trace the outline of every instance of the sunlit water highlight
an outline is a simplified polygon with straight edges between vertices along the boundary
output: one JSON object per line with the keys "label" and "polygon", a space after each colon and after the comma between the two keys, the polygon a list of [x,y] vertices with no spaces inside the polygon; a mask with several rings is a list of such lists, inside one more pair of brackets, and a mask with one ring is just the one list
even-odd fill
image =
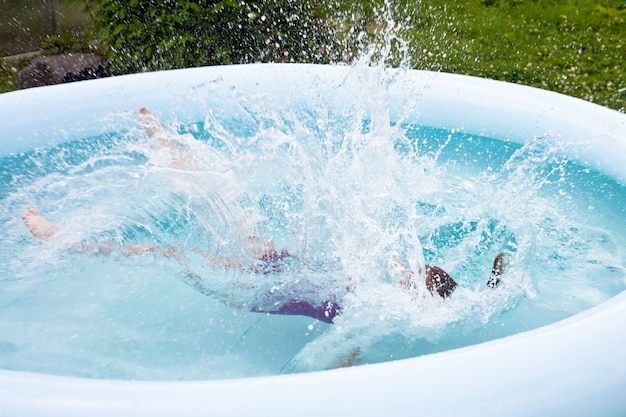
{"label": "sunlit water highlight", "polygon": [[[389,77],[356,68],[337,89],[336,102],[317,95],[314,87],[299,86],[310,100],[242,95],[236,88],[216,80],[196,88],[181,109],[191,105],[205,107],[205,120],[168,123],[173,138],[193,157],[194,169],[186,172],[171,166],[167,150],[157,148],[136,122],[136,114],[107,114],[112,129],[108,135],[84,138],[75,132],[62,132],[69,142],[1,159],[2,228],[0,314],[0,364],[3,368],[99,378],[150,379],[199,379],[249,376],[324,369],[335,366],[347,355],[356,355],[359,363],[370,363],[416,356],[489,340],[547,324],[594,306],[625,289],[625,186],[567,158],[557,136],[529,137],[524,145],[390,120],[387,85],[397,82],[402,72]],[[272,240],[295,256],[286,272],[266,275],[225,269],[208,262],[197,250],[225,259],[246,256],[246,237],[253,233]],[[392,267],[396,258],[417,270],[425,263],[441,266],[459,282],[458,290],[447,300],[430,297],[422,281],[418,297],[402,291]],[[343,312],[331,326],[306,317],[274,316],[251,312],[249,307],[275,303],[279,298],[302,297],[316,301],[336,298]],[[76,252],[72,247],[107,243],[113,247],[143,243],[177,248],[178,259],[152,255],[125,256],[118,250],[107,256]],[[38,244],[24,227],[19,215],[31,204],[60,226],[61,232],[44,244]],[[509,262],[502,284],[495,289],[485,288],[494,257],[504,250]],[[342,103],[349,91],[352,96],[348,104]]]}

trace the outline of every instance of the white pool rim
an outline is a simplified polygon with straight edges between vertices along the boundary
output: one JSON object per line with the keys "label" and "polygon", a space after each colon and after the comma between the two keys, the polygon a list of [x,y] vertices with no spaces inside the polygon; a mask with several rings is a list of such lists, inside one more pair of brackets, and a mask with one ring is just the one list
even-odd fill
{"label": "white pool rim", "polygon": [[[86,379],[4,370],[0,370],[0,416],[271,416],[318,415],[395,416],[626,416],[626,293],[621,293],[600,305],[559,322],[530,331],[476,345],[400,361],[321,372],[240,379],[181,382],[173,381],[127,381]],[[569,145],[569,151],[577,159],[623,181],[626,177],[626,115],[577,99],[529,87],[465,76],[409,70],[400,82],[393,84],[389,93],[392,118],[404,113],[404,106],[417,104],[406,117],[428,126],[459,130],[514,141],[522,141],[537,135],[553,134]],[[107,127],[93,123],[95,115],[133,111],[145,104],[165,116],[174,103],[181,103],[191,90],[216,80],[234,85],[239,92],[288,95],[293,101],[300,85],[319,85],[320,95],[331,94],[353,69],[349,67],[284,64],[259,64],[200,68],[132,75],[0,94],[0,157],[64,140],[58,133],[68,126],[80,126],[85,136],[103,132]],[[201,110],[189,107],[188,120],[203,120]]]}

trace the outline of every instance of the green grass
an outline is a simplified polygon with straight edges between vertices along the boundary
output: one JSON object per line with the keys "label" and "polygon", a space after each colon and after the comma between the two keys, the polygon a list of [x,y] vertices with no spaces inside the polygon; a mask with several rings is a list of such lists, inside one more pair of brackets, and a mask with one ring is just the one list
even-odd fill
{"label": "green grass", "polygon": [[570,0],[552,1],[530,0],[468,0],[453,2],[422,0],[419,7],[410,14],[410,24],[405,36],[409,39],[413,67],[418,68],[472,75],[528,85],[559,92],[594,102],[621,111],[626,107],[626,0]]}
{"label": "green grass", "polygon": [[[411,67],[416,68],[472,75],[528,85],[563,93],[623,111],[626,107],[626,0],[480,0],[449,1],[443,0],[390,0],[396,22],[402,22],[399,34],[407,41]],[[346,27],[359,23],[374,33],[385,27],[385,22],[375,18],[374,9],[383,9],[382,0],[330,0],[334,7],[340,6],[344,11],[358,9],[357,14]],[[3,81],[7,77],[17,76],[6,63],[0,63],[0,92],[14,88],[14,83]],[[399,63],[397,58],[389,61]]]}

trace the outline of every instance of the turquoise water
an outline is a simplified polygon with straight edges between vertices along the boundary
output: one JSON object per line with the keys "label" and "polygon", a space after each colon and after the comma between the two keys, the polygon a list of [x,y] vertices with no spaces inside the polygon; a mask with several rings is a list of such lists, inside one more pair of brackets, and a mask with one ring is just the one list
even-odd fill
{"label": "turquoise water", "polygon": [[[134,115],[120,115],[120,129],[98,137],[80,138],[62,144],[0,159],[0,227],[4,239],[0,255],[0,368],[99,378],[188,380],[252,376],[325,369],[354,354],[359,364],[401,359],[477,343],[545,325],[597,305],[625,289],[626,193],[623,184],[565,157],[557,137],[528,138],[525,145],[406,123],[393,123],[370,112],[326,113],[319,106],[298,108],[287,114],[245,107],[245,117],[235,120],[210,114],[198,123],[169,123],[169,136],[193,161],[193,170],[182,170],[171,164],[171,149],[160,147],[136,124]],[[249,259],[246,238],[256,234],[293,253],[296,265],[288,273],[263,275],[220,267],[201,254],[221,259]],[[306,317],[268,315],[249,311],[251,306],[290,296],[340,300],[342,313],[331,326]],[[431,297],[419,281],[417,295],[400,290],[394,265],[398,260],[417,270],[425,263],[442,267],[454,277],[460,288],[446,301]],[[42,244],[35,241],[19,217],[30,204],[61,228],[59,233]],[[509,262],[501,285],[494,289],[485,287],[495,255],[505,251]],[[124,255],[125,245],[146,243],[175,250],[176,256]],[[91,247],[113,247],[111,254],[94,254]]]}

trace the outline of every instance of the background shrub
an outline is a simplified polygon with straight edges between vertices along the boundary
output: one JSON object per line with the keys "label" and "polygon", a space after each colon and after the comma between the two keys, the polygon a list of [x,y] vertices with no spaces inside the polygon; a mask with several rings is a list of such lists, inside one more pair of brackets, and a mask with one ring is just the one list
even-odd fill
{"label": "background shrub", "polygon": [[219,64],[230,64],[275,61],[325,63],[340,60],[341,54],[326,8],[322,3],[293,0],[260,0],[248,1],[222,0],[202,0],[198,1],[178,0],[85,0],[88,12],[92,15],[97,38],[114,72],[126,73]]}
{"label": "background shrub", "polygon": [[[41,49],[45,54],[89,50],[95,43],[116,74],[208,65],[275,61],[325,63],[349,62],[363,55],[370,64],[383,63],[388,65],[472,75],[529,85],[571,95],[622,111],[626,110],[626,0],[432,0],[222,0],[58,0],[60,23],[70,20],[81,23],[72,30],[49,34]],[[13,28],[24,26],[29,33],[40,32],[23,24],[33,8],[14,13],[0,14],[0,33],[15,39]],[[15,78],[23,63],[14,59],[0,59],[0,91],[15,89]],[[92,33],[80,40],[84,21],[93,23]],[[92,18],[85,18],[83,4]]]}

